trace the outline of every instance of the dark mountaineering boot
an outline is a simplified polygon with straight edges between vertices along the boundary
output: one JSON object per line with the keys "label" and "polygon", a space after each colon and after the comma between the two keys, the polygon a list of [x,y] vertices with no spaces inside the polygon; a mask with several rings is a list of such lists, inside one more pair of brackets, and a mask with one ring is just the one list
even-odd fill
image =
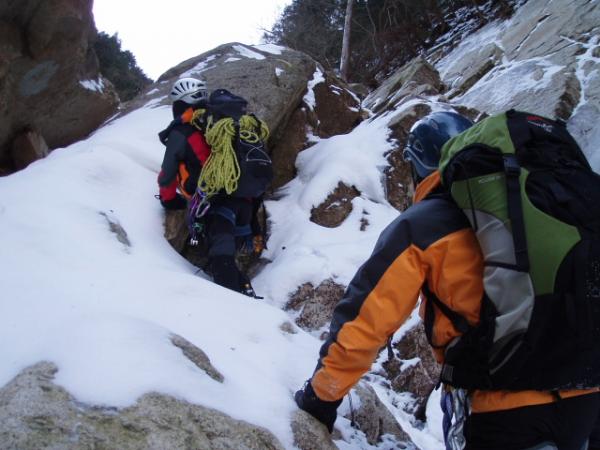
{"label": "dark mountaineering boot", "polygon": [[241,273],[240,274],[240,292],[243,294],[256,299],[264,299],[264,297],[258,296],[255,292],[249,280],[245,274]]}

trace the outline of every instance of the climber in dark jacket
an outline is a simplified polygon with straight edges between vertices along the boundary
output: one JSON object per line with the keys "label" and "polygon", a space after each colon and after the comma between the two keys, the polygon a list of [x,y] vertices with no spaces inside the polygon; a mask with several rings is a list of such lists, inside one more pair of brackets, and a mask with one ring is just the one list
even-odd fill
{"label": "climber in dark jacket", "polygon": [[188,201],[195,192],[202,165],[210,155],[210,149],[201,131],[191,124],[193,116],[196,110],[205,106],[207,95],[206,87],[203,81],[192,78],[181,78],[174,83],[169,96],[172,101],[173,120],[166,129],[159,133],[160,140],[166,145],[166,149],[158,179],[160,198],[162,206],[166,209],[185,209]]}
{"label": "climber in dark jacket", "polygon": [[[193,78],[183,78],[176,81],[172,88],[170,95],[174,119],[166,129],[159,133],[159,138],[166,148],[161,171],[158,178],[161,204],[167,209],[185,209],[188,201],[196,191],[202,168],[211,154],[211,150],[201,129],[204,129],[203,116],[195,114],[207,108],[207,94],[204,82]],[[205,236],[208,249],[209,264],[206,270],[212,275],[214,282],[222,286],[250,296],[256,297],[247,277],[238,267],[235,261],[236,251],[260,253],[262,249],[262,231],[257,219],[257,211],[261,203],[262,198],[245,198],[231,196],[221,192],[210,197],[208,212],[202,219],[206,227]]]}
{"label": "climber in dark jacket", "polygon": [[[414,203],[383,231],[370,257],[357,272],[334,311],[328,339],[321,348],[319,362],[310,380],[294,395],[297,405],[312,415],[332,430],[341,400],[369,368],[388,339],[406,320],[422,297],[420,309],[428,339],[438,362],[443,362],[446,348],[461,334],[448,315],[457,313],[472,326],[478,324],[484,291],[483,280],[483,256],[476,237],[465,215],[448,196],[440,181],[440,173],[436,170],[442,145],[453,136],[470,127],[471,121],[455,113],[435,112],[415,124],[411,130],[405,158],[411,162],[416,188]],[[600,406],[599,389],[576,389],[556,391],[541,391],[455,390],[448,386],[443,390],[444,430],[448,450],[583,450]]]}

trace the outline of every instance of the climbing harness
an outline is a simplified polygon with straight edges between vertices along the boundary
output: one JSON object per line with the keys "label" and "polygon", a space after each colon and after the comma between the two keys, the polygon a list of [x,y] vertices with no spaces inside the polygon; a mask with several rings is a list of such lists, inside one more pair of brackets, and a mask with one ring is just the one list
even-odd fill
{"label": "climbing harness", "polygon": [[187,218],[188,231],[189,231],[190,237],[189,244],[197,247],[204,232],[204,223],[201,219],[207,212],[210,207],[209,197],[201,190],[197,187],[196,191],[190,200]]}

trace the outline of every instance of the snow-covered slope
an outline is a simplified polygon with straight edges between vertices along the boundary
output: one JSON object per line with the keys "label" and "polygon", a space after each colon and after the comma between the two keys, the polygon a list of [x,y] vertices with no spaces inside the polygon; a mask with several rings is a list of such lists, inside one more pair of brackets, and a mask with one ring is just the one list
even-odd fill
{"label": "snow-covered slope", "polygon": [[[380,232],[399,213],[387,202],[383,178],[387,152],[395,145],[389,141],[389,123],[396,110],[363,122],[353,132],[318,141],[297,158],[298,176],[266,203],[271,229],[265,257],[269,262],[252,282],[264,300],[256,301],[216,286],[171,248],[163,236],[164,212],[156,198],[156,178],[164,151],[155,134],[170,121],[170,110],[155,101],[104,126],[88,139],[54,153],[24,170],[0,180],[0,388],[26,367],[43,360],[55,362],[59,369],[55,380],[83,403],[119,407],[130,405],[144,392],[157,391],[219,410],[233,417],[267,428],[289,449],[294,448],[290,420],[296,408],[291,394],[309,377],[315,365],[321,340],[293,326],[280,328],[292,318],[282,310],[292,292],[304,283],[331,279],[345,286],[370,252]],[[558,72],[557,66],[535,56],[524,61],[499,58],[495,69],[449,102],[479,107],[490,102],[516,98],[525,83],[515,83],[513,75],[533,64],[540,84]],[[589,94],[598,77],[597,36],[590,36],[580,54],[577,74],[585,92],[575,109],[584,123],[585,148],[596,170],[600,169],[598,128],[587,122],[599,109],[596,97]],[[428,425],[419,424],[402,411],[403,397],[373,382],[379,396],[422,450],[442,449],[436,394],[429,400]],[[450,88],[462,72],[457,64],[468,54],[485,47],[494,56],[510,23],[488,25],[436,65]],[[352,200],[353,212],[336,228],[324,228],[310,221],[311,209],[322,203],[341,181],[362,193]],[[190,362],[169,340],[174,332],[202,349],[225,380],[220,384]],[[336,424],[342,435],[336,442],[341,449],[393,448],[393,444],[368,445],[364,436],[350,427],[349,421],[340,416]],[[402,104],[407,109],[424,99],[418,97]],[[418,320],[415,315],[395,339]],[[425,99],[437,108],[435,95]],[[529,80],[533,73],[527,72],[518,79]],[[350,407],[345,401],[340,410],[342,414]],[[514,106],[507,101],[496,107]]]}
{"label": "snow-covered slope", "polygon": [[[266,257],[273,260],[255,280],[256,290],[266,298],[260,302],[214,285],[171,248],[163,236],[163,211],[154,196],[163,150],[155,135],[171,118],[168,107],[139,109],[103,127],[87,140],[53,152],[50,156],[9,177],[0,178],[0,232],[2,297],[0,304],[0,387],[8,382],[24,368],[44,359],[60,367],[55,380],[83,403],[121,407],[129,405],[145,392],[158,391],[201,404],[271,430],[287,448],[292,448],[290,416],[296,408],[291,395],[313,371],[321,341],[297,328],[294,335],[279,329],[290,318],[280,309],[288,294],[304,281],[319,281],[330,276],[346,283],[369,253],[381,229],[398,214],[386,201],[380,180],[384,152],[389,149],[385,119],[361,124],[353,133],[324,140],[303,153],[298,163],[299,176],[283,190],[281,199],[267,204],[273,231]],[[340,179],[359,187],[365,195],[354,200],[354,212],[339,229],[325,229],[309,221],[311,207],[321,201]],[[196,367],[168,340],[173,332],[203,349],[226,380],[221,385]],[[370,225],[365,232],[360,232],[360,218],[367,213]],[[353,448],[370,448],[367,443],[355,437]],[[340,419],[341,429],[349,428],[348,421]]]}

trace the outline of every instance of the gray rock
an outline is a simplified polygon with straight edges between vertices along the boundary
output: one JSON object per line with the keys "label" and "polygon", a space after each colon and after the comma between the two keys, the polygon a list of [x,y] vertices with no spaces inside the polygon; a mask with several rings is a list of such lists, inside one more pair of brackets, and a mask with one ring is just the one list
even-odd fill
{"label": "gray rock", "polygon": [[88,135],[116,111],[119,100],[111,84],[99,74],[97,58],[93,50],[93,43],[96,33],[92,15],[92,0],[73,2],[65,0],[17,0],[4,1],[0,7],[0,100],[0,165],[13,168],[22,167],[21,155],[11,153],[13,139],[23,130],[36,130],[43,138],[50,149],[68,145]]}
{"label": "gray rock", "polygon": [[399,100],[410,95],[417,95],[415,89],[419,86],[426,86],[418,95],[436,94],[443,87],[437,70],[432,66],[422,57],[417,57],[397,71],[393,75],[383,82],[379,88],[374,91],[365,99],[364,103],[365,107],[378,114],[388,110],[394,109]]}
{"label": "gray rock", "polygon": [[333,442],[327,428],[316,419],[309,414],[301,410],[297,410],[293,415],[291,425],[294,438],[294,444],[301,450],[336,450],[337,446]]}
{"label": "gray rock", "polygon": [[[351,391],[350,395],[358,397],[359,401],[359,405],[354,412],[353,417],[357,427],[364,433],[370,445],[376,445],[382,441],[384,435],[391,435],[396,443],[394,448],[400,449],[415,448],[409,436],[404,431],[394,417],[379,399],[373,388],[367,383],[361,382]],[[352,416],[349,414],[345,417],[351,420]]]}
{"label": "gray rock", "polygon": [[569,119],[582,99],[593,102],[600,99],[599,63],[592,58],[584,59],[586,52],[593,56],[593,48],[597,46],[597,28],[600,21],[600,4],[586,0],[574,0],[568,3],[545,0],[530,0],[520,7],[506,27],[501,31],[499,39],[483,41],[478,51],[470,52],[451,64],[444,74],[444,82],[452,83],[453,89],[448,96],[461,95],[459,102],[490,114],[513,108],[529,111],[550,117]]}
{"label": "gray rock", "polygon": [[[398,351],[394,358],[383,363],[385,372],[383,375],[391,381],[392,388],[397,392],[410,392],[415,398],[414,408],[410,412],[414,413],[417,418],[424,420],[426,403],[429,396],[439,380],[441,368],[435,359],[430,346],[425,335],[423,324],[420,324],[413,328],[398,342],[394,343],[393,347]],[[407,364],[408,359],[412,362]]]}
{"label": "gray rock", "polygon": [[52,382],[58,367],[51,363],[42,362],[26,369],[0,390],[0,440],[2,448],[23,450],[60,449],[84,450],[118,448],[122,450],[194,450],[198,449],[223,450],[283,450],[281,443],[267,430],[230,417],[220,412],[157,393],[149,393],[140,398],[133,406],[121,409],[93,406],[79,403],[63,388]]}
{"label": "gray rock", "polygon": [[289,49],[282,49],[281,54],[276,54],[261,50],[260,48],[237,43],[228,43],[185,61],[165,72],[137,98],[128,104],[124,112],[136,109],[149,101],[164,105],[170,104],[167,94],[174,81],[182,76],[200,77],[205,80],[209,91],[219,88],[225,88],[249,101],[248,109],[266,122],[274,137],[282,132],[290,116],[300,105],[308,83],[315,71],[316,65],[315,61],[305,54]]}
{"label": "gray rock", "polygon": [[297,291],[291,296],[285,308],[287,310],[301,311],[296,319],[296,323],[300,328],[310,331],[318,330],[330,322],[335,307],[344,294],[345,287],[330,279],[324,281],[316,288],[310,283],[306,283],[299,287]]}
{"label": "gray rock", "polygon": [[600,121],[600,107],[588,102],[576,112],[571,118],[568,123],[568,128],[579,144],[586,155],[592,166],[596,171],[600,171],[600,152],[597,146],[600,141],[600,127],[597,126]]}
{"label": "gray rock", "polygon": [[199,368],[204,371],[213,379],[221,383],[224,381],[224,377],[211,363],[207,355],[199,348],[181,336],[176,334],[171,334],[171,340],[172,344],[181,349],[184,355]]}
{"label": "gray rock", "polygon": [[494,43],[490,43],[479,48],[476,52],[468,52],[461,58],[456,59],[449,67],[446,71],[443,77],[444,83],[448,85],[451,93],[447,96],[452,97],[464,93],[501,61],[503,53],[501,49]]}
{"label": "gray rock", "polygon": [[[560,69],[554,73],[555,66],[549,66],[547,62],[534,60],[529,60],[518,64],[492,71],[458,100],[462,104],[484,111],[491,115],[513,108],[532,112],[549,117],[559,117],[565,120],[569,118],[580,98],[579,83],[573,71],[568,69]],[[517,83],[522,83],[523,88],[508,90]]]}
{"label": "gray rock", "polygon": [[129,240],[128,235],[125,229],[124,229],[116,218],[114,218],[112,212],[109,213],[101,212],[99,213],[107,220],[109,227],[110,231],[115,234],[117,240],[127,248],[131,247],[131,243]]}
{"label": "gray rock", "polygon": [[[538,57],[554,56],[557,63],[568,64],[577,51],[576,47],[570,45],[564,37],[578,39],[591,32],[600,24],[600,8],[596,2],[585,0],[571,0],[568,5],[563,2],[557,2],[550,0],[530,0],[524,5],[518,9],[510,24],[509,28],[502,34],[502,45],[509,59],[518,61]],[[569,46],[567,52],[562,51]],[[567,58],[570,54],[571,58]]]}

